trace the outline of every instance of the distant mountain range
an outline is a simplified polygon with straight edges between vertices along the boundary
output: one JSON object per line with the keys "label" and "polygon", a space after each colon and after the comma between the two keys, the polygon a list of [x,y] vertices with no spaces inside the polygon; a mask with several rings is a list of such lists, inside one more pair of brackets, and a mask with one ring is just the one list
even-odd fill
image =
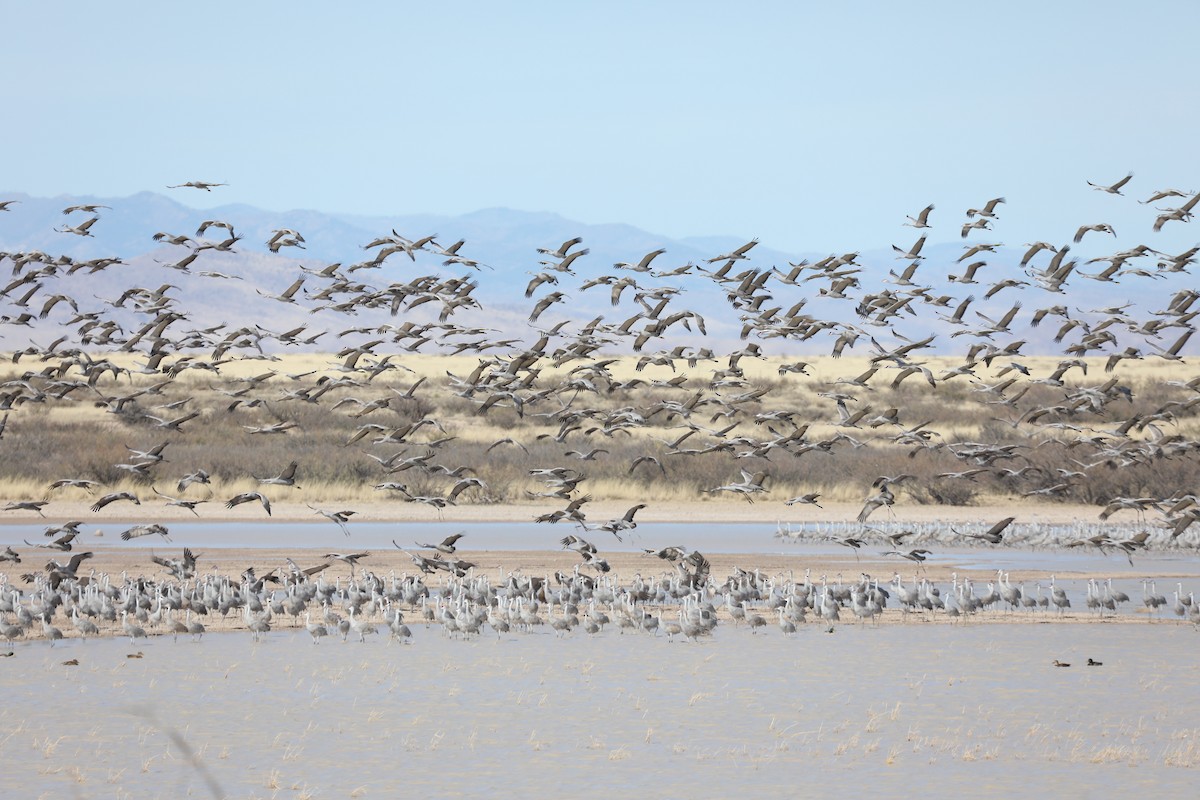
{"label": "distant mountain range", "polygon": [[[460,254],[486,265],[477,271],[441,264],[444,259],[431,252],[392,255],[382,266],[355,270],[352,277],[377,288],[433,272],[468,275],[480,284],[473,295],[485,308],[470,317],[508,335],[533,335],[526,319],[535,300],[556,289],[569,297],[537,321],[542,327],[563,319],[583,321],[600,316],[616,322],[639,310],[628,292],[614,309],[606,285],[579,291],[584,281],[613,271],[615,262],[636,262],[647,252],[666,249],[651,265],[661,271],[688,264],[716,270],[707,260],[747,243],[743,237],[712,236],[671,239],[622,224],[587,225],[551,213],[492,208],[458,216],[420,215],[369,217],[301,210],[273,212],[236,204],[198,211],[159,193],[143,192],[122,199],[81,196],[45,198],[7,191],[0,199],[17,201],[0,214],[0,252],[15,253],[37,251],[78,260],[114,257],[124,262],[92,274],[83,270],[41,290],[69,292],[82,306],[114,299],[131,286],[178,285],[185,295],[190,324],[200,329],[221,322],[236,326],[248,319],[264,327],[325,324],[334,329],[344,320],[324,322],[332,313],[312,312],[320,303],[297,295],[298,304],[266,301],[304,275],[298,267],[318,268],[340,261],[343,271],[370,261],[376,251],[363,248],[377,238],[397,233],[411,240],[434,234],[442,247],[464,239]],[[978,297],[970,311],[998,317],[1019,300],[1026,318],[1035,308],[1069,302],[1073,314],[1088,316],[1090,309],[1132,303],[1142,317],[1164,306],[1172,293],[1187,286],[1191,277],[1179,272],[1166,278],[1104,283],[1074,275],[1062,296],[1034,288],[1008,288],[984,302],[989,285],[1006,278],[1031,282],[1018,264],[1025,248],[1004,248],[978,256],[987,260],[974,286],[951,283],[947,276],[961,272],[964,242],[927,244],[913,283],[928,287],[930,296]],[[768,281],[763,290],[771,295],[756,309],[732,308],[725,287],[692,270],[693,275],[664,277],[624,272],[643,288],[670,286],[687,290],[671,306],[691,309],[707,319],[710,347],[738,345],[745,318],[774,305],[786,309],[805,299],[804,314],[869,327],[850,300],[831,300],[818,293],[825,280],[789,286]],[[168,267],[190,253],[189,247],[162,244],[153,238],[157,232],[192,236],[206,219],[228,222],[241,238],[230,253],[205,251],[183,272]],[[909,262],[891,251],[860,252],[857,296],[888,289]],[[589,252],[571,266],[575,275],[553,273],[559,284],[543,283],[528,300],[525,289],[532,276],[546,269],[537,248],[553,249],[578,236]],[[785,253],[764,242],[753,248],[733,269],[789,270],[789,264],[820,260],[830,253]],[[933,312],[949,313],[914,301],[915,313],[901,313],[895,326],[912,338],[949,330]],[[769,352],[828,353],[832,339],[823,335],[805,342],[774,340],[762,343]],[[63,216],[64,207],[82,204],[105,205],[86,237],[55,231],[88,218],[84,211]],[[1024,353],[1059,352],[1052,330],[1019,326],[1029,340]],[[304,249],[284,248],[274,255],[265,246],[273,231],[290,228],[304,235]],[[0,335],[6,347],[23,346],[30,333],[3,326]],[[1111,252],[1112,240],[1096,236],[1087,243],[1097,255]],[[939,336],[938,348],[945,353],[965,349],[963,342]],[[212,227],[203,239],[216,243],[226,231]],[[322,281],[310,277],[303,290],[317,292]],[[338,346],[331,336],[320,344],[328,349]],[[201,272],[219,273],[231,278],[203,276]]]}

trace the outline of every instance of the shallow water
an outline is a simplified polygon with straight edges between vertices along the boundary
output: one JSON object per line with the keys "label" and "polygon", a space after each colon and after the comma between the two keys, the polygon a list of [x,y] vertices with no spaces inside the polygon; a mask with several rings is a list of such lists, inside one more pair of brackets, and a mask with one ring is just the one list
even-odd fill
{"label": "shallow water", "polygon": [[[905,795],[1051,790],[1075,797],[1188,791],[1200,777],[1200,704],[1197,630],[1165,623],[1151,626],[926,626],[914,637],[911,627],[807,626],[795,637],[723,627],[698,644],[606,631],[594,638],[539,633],[461,642],[416,625],[413,645],[328,641],[313,646],[305,633],[275,632],[256,645],[248,634],[208,635],[202,642],[138,641],[142,659],[125,658],[134,649],[125,639],[21,644],[0,665],[5,793],[11,796],[209,797],[205,779],[171,737],[177,734],[229,797],[379,797],[408,792],[433,797],[560,795],[598,797],[653,790],[658,797],[808,794],[901,787]],[[1055,658],[1071,663],[1069,670],[1050,666]],[[1104,666],[1083,666],[1090,656]]]}
{"label": "shallow water", "polygon": [[[345,548],[376,549],[393,547],[393,541],[409,549],[417,542],[437,542],[454,533],[467,534],[459,546],[464,550],[529,551],[557,549],[563,535],[580,532],[575,525],[525,522],[505,523],[350,523],[350,538],[328,522],[172,522],[169,543],[158,536],[139,537],[125,543],[118,534],[133,524],[119,521],[83,527],[84,534],[75,546],[92,547],[102,543],[112,547],[149,549],[165,547],[279,549]],[[643,523],[619,540],[602,530],[586,534],[606,552],[638,552],[642,549],[680,546],[710,554],[718,553],[847,556],[853,552],[843,545],[809,539],[796,541],[776,536],[776,525],[759,523]],[[931,560],[951,559],[961,563],[963,553],[978,553],[979,569],[1052,569],[1128,571],[1130,565],[1122,554],[1104,554],[1092,549],[1056,549],[1020,547],[969,547],[959,543],[936,543]],[[24,541],[45,543],[44,524],[0,524],[0,548],[8,544],[25,551]],[[1200,560],[1193,549],[1149,550],[1134,557],[1138,563],[1147,559],[1180,564],[1187,574],[1200,574]],[[1068,541],[1076,530],[1071,526],[1047,526],[1048,534]],[[844,535],[862,535],[860,526],[824,529]],[[889,548],[876,542],[863,550],[870,555]],[[97,539],[94,532],[103,530],[104,538]],[[816,526],[811,536],[820,536]]]}

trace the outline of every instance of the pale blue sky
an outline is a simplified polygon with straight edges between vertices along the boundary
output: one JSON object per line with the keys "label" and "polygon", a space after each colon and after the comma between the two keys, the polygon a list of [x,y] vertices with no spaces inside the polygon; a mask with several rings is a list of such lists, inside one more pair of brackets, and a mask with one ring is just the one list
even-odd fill
{"label": "pale blue sky", "polygon": [[[5,36],[1,191],[119,196],[195,179],[231,183],[211,195],[177,190],[172,196],[195,206],[239,201],[274,210],[302,208],[365,214],[462,213],[493,206],[553,211],[587,223],[624,222],[673,237],[718,234],[756,236],[780,249],[827,251],[910,243],[916,235],[901,223],[929,202],[937,203],[932,240],[957,240],[964,210],[1001,194],[1009,198],[992,239],[1016,244],[1042,237],[1064,242],[1082,223],[1109,222],[1132,241],[1166,245],[1149,230],[1155,212],[1134,202],[1161,188],[1200,189],[1193,143],[1200,119],[1193,40],[1200,27],[1200,4],[1192,2],[820,3],[246,3],[7,3],[0,10]],[[1126,200],[1092,192],[1084,181],[1112,182],[1135,171]],[[1192,242],[1192,227],[1175,223],[1163,237]]]}

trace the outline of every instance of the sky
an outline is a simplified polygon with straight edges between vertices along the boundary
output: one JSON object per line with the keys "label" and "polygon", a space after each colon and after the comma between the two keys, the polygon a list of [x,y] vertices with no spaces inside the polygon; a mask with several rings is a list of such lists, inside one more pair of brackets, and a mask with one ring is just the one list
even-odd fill
{"label": "sky", "polygon": [[[370,215],[460,214],[491,207],[553,212],[588,224],[627,223],[671,238],[717,235],[753,237],[790,252],[866,249],[915,240],[904,219],[933,202],[931,240],[957,241],[965,210],[1004,195],[996,239],[1064,241],[1082,223],[1106,222],[1153,245],[1153,209],[1136,204],[1158,189],[1200,190],[1200,161],[1191,151],[1200,116],[1192,39],[1200,27],[1200,2],[818,3],[785,2],[255,3],[212,1],[207,3],[3,3],[0,18],[6,36],[0,192],[117,197],[193,180],[229,183],[210,193],[170,189],[172,197],[197,207],[240,202],[275,211],[302,209]],[[1085,182],[1112,183],[1133,171],[1125,199],[1092,191]]]}

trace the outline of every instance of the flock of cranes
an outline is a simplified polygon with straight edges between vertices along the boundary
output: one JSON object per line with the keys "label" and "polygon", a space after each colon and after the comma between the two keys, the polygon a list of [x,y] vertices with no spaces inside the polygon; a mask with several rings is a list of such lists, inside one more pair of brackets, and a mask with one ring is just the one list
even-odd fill
{"label": "flock of cranes", "polygon": [[[460,240],[443,247],[436,234],[407,238],[394,230],[363,245],[368,257],[355,263],[301,264],[283,290],[253,286],[262,301],[298,307],[338,324],[316,332],[307,323],[284,331],[193,318],[179,286],[127,287],[115,298],[94,298],[72,288],[99,273],[110,277],[126,263],[119,256],[84,260],[33,250],[0,252],[13,277],[0,291],[0,335],[11,344],[16,330],[57,333],[52,343],[13,350],[12,362],[32,365],[0,386],[0,450],[9,460],[44,458],[36,447],[5,453],[15,434],[36,438],[48,407],[97,406],[112,414],[123,434],[150,429],[171,437],[147,449],[128,446],[128,462],[111,465],[123,481],[77,474],[52,479],[43,498],[11,497],[2,511],[46,514],[65,493],[105,491],[90,505],[93,512],[154,500],[201,515],[221,454],[167,478],[165,452],[220,414],[250,415],[243,436],[304,442],[304,427],[271,408],[296,403],[359,424],[348,441],[380,478],[372,489],[442,514],[460,503],[495,503],[488,471],[494,461],[525,459],[526,498],[559,507],[533,516],[535,523],[572,525],[576,531],[561,540],[599,580],[609,575],[609,563],[588,537],[610,535],[619,544],[650,499],[609,520],[589,518],[590,468],[612,460],[618,442],[642,445],[622,474],[670,481],[686,461],[714,460],[739,477],[699,487],[698,495],[819,507],[820,491],[772,496],[780,473],[837,453],[868,462],[883,452],[905,452],[913,464],[953,462],[955,468],[921,477],[918,469],[865,482],[855,530],[839,542],[879,541],[918,566],[930,551],[904,548],[872,526],[902,498],[944,484],[990,482],[1024,498],[1059,497],[1107,472],[1149,470],[1181,477],[1151,482],[1158,493],[1103,498],[1102,521],[1116,514],[1158,515],[1134,536],[1099,534],[1086,544],[1129,556],[1148,547],[1194,545],[1200,499],[1186,490],[1200,444],[1191,434],[1200,398],[1200,376],[1170,381],[1142,405],[1120,364],[1153,356],[1184,365],[1200,292],[1184,287],[1143,310],[1128,302],[1091,310],[1072,308],[1063,296],[1078,281],[1145,283],[1188,272],[1200,247],[1174,255],[1141,244],[1087,260],[1107,267],[1088,274],[1070,247],[1118,235],[1110,223],[1085,221],[1063,245],[1041,240],[1027,245],[1019,266],[1003,263],[1002,245],[971,238],[1000,228],[1001,196],[968,209],[957,233],[969,241],[953,265],[930,265],[926,242],[939,221],[933,203],[906,219],[921,234],[913,245],[891,247],[904,268],[875,277],[856,251],[781,266],[755,263],[757,240],[698,261],[672,265],[665,247],[605,267],[592,264],[581,236],[540,248],[524,294],[531,302],[527,335],[500,339],[472,275],[490,267]],[[254,278],[215,271],[251,246],[229,220],[207,219],[191,235],[156,231],[152,246],[186,255],[155,262],[183,285]],[[327,368],[283,377],[274,368],[212,387],[211,397],[226,396],[224,412],[199,407],[193,383],[151,415],[142,405],[167,397],[180,377],[203,373],[216,381],[230,362],[269,361],[288,347],[316,351],[338,340]],[[982,442],[938,430],[939,419],[911,420],[900,385],[912,377],[936,397],[966,393],[984,415],[1003,415]],[[781,363],[775,386],[749,378],[744,366],[772,349],[812,348],[824,340],[832,357],[867,353],[867,370],[828,381],[802,383],[810,363]],[[432,352],[479,357],[466,376],[447,372],[443,390],[470,409],[466,421],[432,413],[428,375],[404,386],[405,356]],[[265,514],[321,465],[298,446],[286,467],[265,477],[244,473],[256,488],[225,495],[224,508],[256,504]],[[702,343],[713,321],[685,303],[695,285],[719,291],[740,344],[720,354]],[[30,577],[34,593],[68,587],[75,606],[95,588],[76,558]],[[409,556],[420,572],[469,582],[474,565],[454,559],[450,540]],[[1024,352],[1032,332],[1055,318],[1063,357],[1047,375],[1036,375]],[[682,549],[672,560],[678,585],[700,597],[714,583],[705,557]],[[1157,209],[1150,231],[1190,221],[1200,193],[1155,191],[1144,205],[1179,198],[1179,206]],[[64,237],[102,238],[104,204],[65,207]],[[576,318],[576,297],[604,286],[620,320]],[[261,244],[273,259],[306,248],[302,231],[280,227]],[[487,443],[469,439],[470,418],[499,419],[513,434]],[[353,508],[307,506],[349,536]],[[189,552],[167,566],[181,597],[196,562]],[[951,354],[960,336],[970,343],[958,364],[937,368],[929,356]],[[943,294],[941,286],[978,286],[985,275],[991,280],[981,298]],[[56,547],[67,552],[81,522],[53,527]],[[988,546],[1002,545],[1009,518],[974,539]],[[131,526],[121,538],[170,534],[165,524]],[[1121,202],[1133,175],[1109,185],[1088,184]],[[469,440],[474,451],[449,467],[443,454]],[[635,358],[638,378],[622,378],[614,366]],[[208,191],[226,184],[192,181],[170,187]],[[329,553],[354,569],[367,553]],[[246,584],[229,580],[218,593],[246,595]],[[1057,464],[1033,461],[1043,447],[1060,454]],[[865,400],[891,390],[891,405],[880,409]],[[107,599],[140,603],[125,586]],[[0,200],[0,212],[20,214],[19,203]],[[273,593],[299,591],[309,575]],[[43,621],[58,607],[43,596]],[[553,289],[579,279],[578,292]],[[18,562],[20,554],[10,546],[2,558]],[[678,625],[697,608],[685,602]],[[836,313],[810,314],[809,303]],[[228,291],[251,297],[249,285]]]}
{"label": "flock of cranes", "polygon": [[[151,558],[169,576],[160,580],[126,578],[122,583],[82,577],[81,566],[92,554],[78,553],[66,564],[60,564],[28,595],[7,584],[0,593],[0,634],[11,646],[16,639],[41,634],[50,644],[70,636],[125,635],[133,643],[150,636],[202,638],[209,629],[245,628],[256,641],[275,630],[305,629],[315,645],[328,636],[362,642],[375,633],[406,643],[414,639],[410,624],[440,628],[443,635],[470,639],[486,633],[497,636],[543,631],[561,637],[575,631],[598,636],[606,629],[693,640],[712,634],[718,623],[756,633],[772,619],[783,636],[792,636],[808,621],[824,627],[840,622],[877,623],[886,611],[901,623],[914,615],[950,623],[1013,619],[1012,614],[1087,614],[1101,619],[1140,610],[1150,619],[1200,624],[1200,604],[1177,582],[1169,601],[1153,580],[1143,580],[1140,605],[1110,580],[1087,580],[1083,597],[1072,599],[1052,574],[1045,584],[1013,583],[1005,570],[979,580],[954,574],[946,586],[916,575],[906,582],[897,571],[885,581],[864,573],[857,580],[777,574],[735,568],[723,581],[710,576],[707,558],[696,552],[673,546],[643,553],[676,564],[676,571],[623,582],[604,571],[595,576],[576,570],[541,576],[474,570],[475,565],[451,560],[461,533],[437,543],[417,544],[433,551],[434,558],[407,552],[420,572],[382,575],[361,567],[371,553],[329,553],[316,566],[302,567],[289,557],[286,566],[259,573],[251,566],[237,576],[202,573],[197,563],[201,557],[185,547],[181,558]],[[334,559],[352,566],[351,578],[326,579],[324,573]],[[589,559],[597,557],[595,547],[571,534],[563,542]],[[449,575],[437,585],[426,579],[442,569]],[[53,624],[57,616],[69,621],[67,632]]]}

